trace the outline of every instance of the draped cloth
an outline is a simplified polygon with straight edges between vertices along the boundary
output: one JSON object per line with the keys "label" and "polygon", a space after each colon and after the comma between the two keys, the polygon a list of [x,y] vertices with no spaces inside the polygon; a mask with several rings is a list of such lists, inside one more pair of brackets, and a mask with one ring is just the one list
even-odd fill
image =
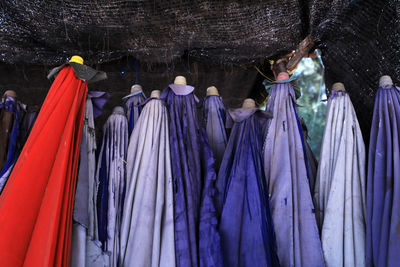
{"label": "draped cloth", "polygon": [[98,226],[99,240],[101,241],[103,250],[110,258],[110,262],[109,266],[117,266],[120,247],[119,237],[121,221],[123,201],[126,179],[126,170],[125,165],[128,142],[128,123],[122,107],[115,107],[113,113],[109,117],[103,128],[103,135],[102,144],[99,156],[96,178],[96,183],[98,183],[97,201],[96,205],[97,209]]}
{"label": "draped cloth", "polygon": [[328,102],[326,121],[321,150],[320,159],[315,189],[314,199],[317,220],[321,233],[322,246],[325,260],[327,266],[365,266],[365,212],[366,206],[365,191],[366,187],[365,160],[365,147],[361,132],[354,108],[347,93],[343,91],[333,92]]}
{"label": "draped cloth", "polygon": [[127,168],[127,187],[121,227],[121,256],[120,260],[121,266],[138,266],[159,267],[175,266],[174,216],[173,205],[173,187],[168,124],[168,112],[160,99],[151,99],[144,107],[131,136],[128,149]]}
{"label": "draped cloth", "polygon": [[170,145],[174,188],[174,220],[176,265],[180,267],[213,266],[223,266],[219,235],[216,229],[217,223],[215,208],[213,203],[214,185],[216,175],[213,166],[214,162],[212,152],[208,144],[205,131],[199,127],[195,102],[196,98],[193,93],[194,87],[182,85],[171,85],[162,92],[161,98],[165,100],[169,116]]}
{"label": "draped cloth", "polygon": [[82,126],[87,88],[87,84],[76,77],[72,67],[66,66],[60,70],[50,89],[30,135],[15,166],[0,198],[0,266],[69,266],[72,222],[72,212],[78,163],[79,148],[81,141]]}
{"label": "draped cloth", "polygon": [[126,114],[128,122],[128,136],[130,137],[134,128],[135,125],[139,117],[142,110],[142,106],[140,104],[144,102],[146,98],[143,92],[139,91],[140,92],[133,93],[123,98],[124,99],[126,100],[125,105]]}
{"label": "draped cloth", "polygon": [[23,110],[20,105],[13,97],[7,96],[3,96],[2,101],[0,104],[1,111],[0,112],[0,137],[3,142],[1,149],[5,148],[5,161],[1,168],[0,173],[0,194],[3,189],[8,179],[20,152],[18,148],[18,143],[20,135],[20,126],[22,114]]}
{"label": "draped cloth", "polygon": [[264,145],[264,165],[270,197],[272,214],[277,241],[277,248],[279,260],[282,266],[324,266],[321,244],[314,212],[314,208],[308,180],[303,141],[302,131],[296,109],[295,93],[290,83],[273,84],[266,107],[266,111],[271,112],[273,116]]}
{"label": "draped cloth", "polygon": [[306,125],[303,119],[300,120],[302,129],[303,137],[303,143],[305,152],[305,156],[307,160],[307,164],[308,178],[310,187],[310,191],[312,196],[314,195],[315,179],[316,181],[318,163],[307,140],[308,138],[308,130]]}
{"label": "draped cloth", "polygon": [[[95,179],[96,163],[95,159],[96,145],[94,118],[101,114],[101,108],[106,102],[109,96],[106,92],[89,91],[87,97],[86,101],[81,145],[80,150],[80,160],[78,173],[76,193],[74,203],[73,218],[74,222],[72,231],[71,260],[71,267],[80,267],[91,266],[100,256],[95,259],[90,258],[89,255],[94,254],[101,255],[101,249],[97,246],[96,252],[92,251],[89,252],[89,248],[96,247],[98,244],[95,239],[97,236],[97,218],[95,208]],[[92,245],[87,243],[95,243]]]}
{"label": "draped cloth", "polygon": [[219,228],[224,259],[227,266],[237,267],[270,266],[279,266],[279,261],[276,252],[276,243],[271,213],[269,205],[268,191],[262,161],[263,129],[271,115],[266,112],[256,109],[243,109],[229,110],[228,122],[233,120],[233,127],[221,166],[216,184],[217,195],[216,201],[220,217]]}
{"label": "draped cloth", "polygon": [[378,89],[375,101],[373,117],[371,129],[368,165],[367,188],[367,216],[366,223],[367,229],[366,240],[366,254],[367,266],[398,266],[400,259],[400,172],[399,164],[400,160],[400,88],[393,86],[386,86]]}
{"label": "draped cloth", "polygon": [[214,166],[216,170],[218,170],[222,160],[227,143],[227,136],[225,127],[226,119],[226,114],[225,107],[220,96],[210,95],[205,98],[204,102],[203,111],[203,115],[205,122],[205,126],[208,138],[209,144],[213,152],[215,162]]}

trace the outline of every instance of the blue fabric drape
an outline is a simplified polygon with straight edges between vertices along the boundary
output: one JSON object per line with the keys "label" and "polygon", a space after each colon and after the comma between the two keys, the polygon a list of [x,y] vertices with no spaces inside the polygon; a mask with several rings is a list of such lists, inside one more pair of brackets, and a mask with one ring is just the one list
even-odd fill
{"label": "blue fabric drape", "polygon": [[216,170],[218,170],[222,160],[227,143],[227,136],[225,128],[226,114],[225,107],[220,96],[212,95],[208,96],[204,99],[203,110],[203,117],[208,138],[209,144],[213,152],[215,162],[214,166]]}
{"label": "blue fabric drape", "polygon": [[386,86],[378,89],[375,101],[371,130],[369,152],[367,182],[367,217],[366,224],[367,228],[366,243],[366,256],[367,266],[398,266],[400,262],[400,172],[399,164],[400,158],[400,88],[393,86]]}
{"label": "blue fabric drape", "polygon": [[169,87],[163,91],[161,97],[166,103],[169,116],[170,144],[172,167],[172,172],[174,180],[174,201],[175,245],[176,263],[178,267],[215,266],[222,266],[222,259],[219,236],[216,229],[217,221],[212,199],[213,195],[213,186],[216,176],[213,166],[214,161],[212,156],[212,152],[208,144],[205,132],[199,126],[194,93],[177,94]]}
{"label": "blue fabric drape", "polygon": [[233,267],[274,266],[279,266],[279,261],[276,252],[276,243],[271,214],[268,193],[262,160],[262,151],[264,126],[268,124],[269,113],[259,110],[245,109],[229,110],[228,121],[233,120],[233,127],[220,169],[216,185],[217,191],[216,203],[220,214],[220,223],[219,228],[224,258],[226,264]]}
{"label": "blue fabric drape", "polygon": [[310,188],[301,126],[296,111],[295,93],[291,83],[273,84],[267,105],[265,109],[273,114],[264,145],[264,168],[270,195],[271,207],[277,241],[277,250],[281,266],[324,266],[324,261]]}

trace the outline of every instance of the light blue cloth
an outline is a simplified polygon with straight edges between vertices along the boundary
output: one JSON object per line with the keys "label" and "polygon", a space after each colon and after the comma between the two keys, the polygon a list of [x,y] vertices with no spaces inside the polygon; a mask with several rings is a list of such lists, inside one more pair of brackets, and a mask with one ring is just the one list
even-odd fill
{"label": "light blue cloth", "polygon": [[271,207],[277,241],[277,248],[280,264],[285,267],[293,266],[300,267],[306,267],[311,266],[315,267],[324,266],[324,261],[315,214],[307,173],[302,132],[296,109],[295,94],[292,86],[288,83],[276,84],[272,87],[269,99],[265,109],[273,114],[264,145],[264,168],[270,195]]}
{"label": "light blue cloth", "polygon": [[128,149],[127,168],[127,186],[121,226],[120,241],[121,246],[120,261],[120,266],[175,267],[174,213],[173,206],[173,184],[169,138],[169,124],[167,110],[160,99],[151,99],[144,107],[131,136]]}

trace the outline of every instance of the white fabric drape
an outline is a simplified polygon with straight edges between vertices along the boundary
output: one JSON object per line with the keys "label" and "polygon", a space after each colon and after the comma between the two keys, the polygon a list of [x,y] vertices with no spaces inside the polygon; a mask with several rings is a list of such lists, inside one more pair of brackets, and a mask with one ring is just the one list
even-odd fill
{"label": "white fabric drape", "polygon": [[355,112],[349,96],[344,92],[337,92],[329,99],[326,118],[326,124],[322,144],[314,196],[317,218],[321,232],[321,237],[324,256],[327,266],[365,266],[365,214],[366,206],[365,191],[366,187],[365,166],[365,146]]}
{"label": "white fabric drape", "polygon": [[127,166],[127,187],[121,229],[121,255],[120,260],[121,266],[144,266],[151,267],[175,266],[174,224],[173,203],[173,183],[172,179],[167,110],[160,100],[152,98],[144,107],[131,135],[128,151]]}

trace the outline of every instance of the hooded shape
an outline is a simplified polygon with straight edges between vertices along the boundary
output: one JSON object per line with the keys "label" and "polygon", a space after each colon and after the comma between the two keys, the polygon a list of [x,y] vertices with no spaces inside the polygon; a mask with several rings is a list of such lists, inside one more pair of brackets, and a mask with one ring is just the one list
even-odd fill
{"label": "hooded shape", "polygon": [[80,146],[85,102],[87,90],[87,84],[76,77],[72,67],[66,66],[60,70],[50,89],[30,135],[15,166],[0,198],[0,266],[69,266],[71,237],[72,213]]}
{"label": "hooded shape", "polygon": [[110,256],[110,266],[117,266],[119,251],[119,237],[122,212],[123,200],[126,178],[126,174],[125,163],[128,144],[128,123],[123,108],[118,106],[114,108],[113,114],[109,117],[103,128],[103,135],[102,144],[99,156],[96,179],[96,183],[98,183],[97,203],[97,208],[99,239],[102,243],[103,247],[103,251],[107,252]]}
{"label": "hooded shape", "polygon": [[127,187],[121,229],[121,252],[120,265],[124,266],[175,267],[175,262],[174,220],[173,201],[173,185],[169,142],[168,115],[166,108],[160,99],[151,99],[144,107],[130,138],[127,162]]}
{"label": "hooded shape", "polygon": [[272,112],[273,116],[264,145],[264,166],[267,183],[270,194],[271,207],[277,241],[277,248],[279,260],[282,266],[324,266],[324,262],[314,210],[307,174],[302,132],[296,109],[295,94],[292,85],[287,83],[273,85],[266,107],[267,111]]}
{"label": "hooded shape", "polygon": [[325,128],[322,143],[318,172],[316,182],[314,200],[317,220],[320,229],[322,245],[326,266],[365,266],[365,191],[366,187],[365,172],[365,146],[354,108],[347,93],[343,91],[332,91],[328,103]]}
{"label": "hooded shape", "polygon": [[[96,115],[100,115],[98,111],[94,112],[95,107],[100,110],[110,96],[104,92],[97,92],[89,91],[86,102],[81,146],[80,151],[80,159],[74,205],[73,218],[74,222],[72,232],[72,236],[71,267],[81,267],[90,266],[91,259],[89,259],[87,251],[90,246],[87,246],[86,242],[92,242],[97,235],[97,218],[95,210],[95,201],[94,197],[96,161],[95,162],[96,142],[94,119]],[[101,254],[101,249],[98,249],[99,253]]]}
{"label": "hooded shape", "polygon": [[219,229],[221,237],[221,242],[225,264],[232,267],[275,266],[280,266],[276,252],[276,243],[269,203],[268,194],[262,160],[262,146],[264,138],[263,129],[267,124],[270,114],[259,109],[243,109],[229,110],[228,127],[233,127],[221,166],[216,184],[217,196],[216,201],[220,217]]}
{"label": "hooded shape", "polygon": [[3,96],[2,101],[0,104],[1,111],[0,112],[0,133],[1,131],[0,137],[3,142],[2,145],[1,150],[5,149],[5,151],[1,151],[1,154],[5,153],[5,160],[0,172],[0,194],[3,189],[7,181],[17,159],[20,151],[18,149],[18,144],[20,133],[20,126],[22,114],[23,110],[20,108],[20,104],[12,97],[8,96]]}
{"label": "hooded shape", "polygon": [[143,92],[139,91],[131,94],[123,98],[124,99],[126,100],[125,105],[126,114],[128,122],[128,131],[129,137],[130,137],[136,123],[142,110],[142,106],[140,104],[144,102],[146,98]]}
{"label": "hooded shape", "polygon": [[170,144],[174,190],[174,213],[175,249],[176,263],[178,267],[217,266],[223,266],[219,235],[216,230],[217,222],[213,200],[213,186],[216,176],[213,166],[214,162],[211,149],[208,144],[205,131],[199,127],[195,102],[196,98],[192,92],[194,88],[189,86],[182,85],[178,86],[172,86],[164,90],[161,97],[166,103],[169,115]]}
{"label": "hooded shape", "polygon": [[226,114],[225,107],[220,96],[215,95],[211,95],[206,97],[204,101],[203,112],[203,116],[209,144],[213,152],[215,163],[214,165],[216,170],[218,170],[222,160],[227,143],[227,136],[225,127],[226,119]]}
{"label": "hooded shape", "polygon": [[400,259],[400,233],[399,229],[400,221],[400,170],[399,166],[400,158],[400,88],[393,86],[386,86],[378,89],[375,102],[374,111],[371,129],[368,165],[367,190],[367,216],[366,223],[367,229],[366,240],[366,254],[367,266],[398,266]]}

